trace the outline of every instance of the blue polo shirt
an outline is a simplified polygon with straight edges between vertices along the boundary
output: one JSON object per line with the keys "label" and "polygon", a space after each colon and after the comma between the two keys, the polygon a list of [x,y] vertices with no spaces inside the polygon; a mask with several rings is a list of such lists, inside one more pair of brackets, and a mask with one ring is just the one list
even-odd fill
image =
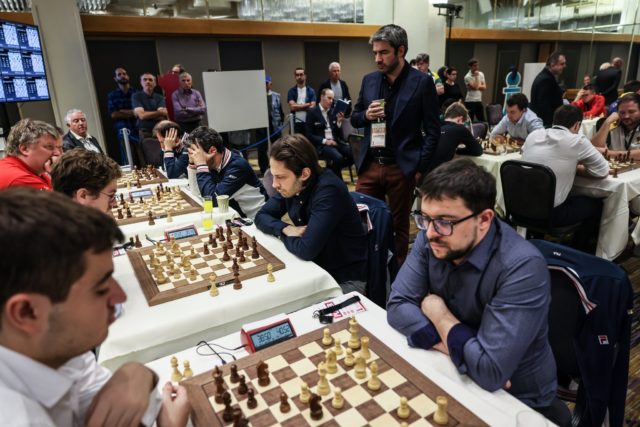
{"label": "blue polo shirt", "polygon": [[[108,93],[108,111],[110,115],[116,111],[124,109],[133,109],[132,104],[132,95],[137,91],[131,87],[126,94],[119,88],[118,88]],[[130,130],[132,134],[136,134],[136,118],[134,117],[128,118],[114,119],[114,127],[120,140],[122,138],[121,129],[126,128]]]}

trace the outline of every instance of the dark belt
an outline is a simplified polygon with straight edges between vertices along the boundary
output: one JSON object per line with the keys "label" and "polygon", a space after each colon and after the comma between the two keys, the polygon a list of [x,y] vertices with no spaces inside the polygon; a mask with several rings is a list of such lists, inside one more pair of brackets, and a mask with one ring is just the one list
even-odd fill
{"label": "dark belt", "polygon": [[395,157],[377,156],[370,156],[370,157],[372,161],[381,165],[391,165],[396,164],[396,159]]}

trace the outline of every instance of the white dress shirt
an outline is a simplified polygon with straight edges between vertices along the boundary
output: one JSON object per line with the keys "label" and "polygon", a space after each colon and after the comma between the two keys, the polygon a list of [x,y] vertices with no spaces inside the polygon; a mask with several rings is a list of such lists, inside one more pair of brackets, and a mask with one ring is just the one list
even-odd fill
{"label": "white dress shirt", "polygon": [[87,133],[86,137],[81,137],[80,135],[76,134],[72,131],[70,131],[73,136],[81,142],[86,150],[92,151],[98,153],[100,153],[100,149],[94,144],[90,138],[92,137]]}
{"label": "white dress shirt", "polygon": [[[51,427],[84,426],[86,413],[94,397],[111,377],[111,372],[97,363],[93,353],[87,352],[70,360],[57,370],[42,364],[24,355],[0,345],[0,424],[4,427],[33,426]],[[145,426],[152,426],[161,407],[161,396],[156,388],[149,395],[149,404],[142,421]]]}
{"label": "white dress shirt", "polygon": [[571,133],[567,128],[560,126],[553,126],[552,128],[536,130],[528,136],[522,148],[522,161],[546,165],[553,170],[556,178],[556,189],[554,203],[554,208],[565,201],[573,185],[576,172],[576,167],[579,163],[583,165],[589,174],[595,177],[602,178],[607,177],[609,173],[609,163],[584,135]]}
{"label": "white dress shirt", "polygon": [[511,137],[525,140],[529,134],[538,129],[542,129],[544,126],[542,121],[531,109],[526,109],[520,118],[516,123],[511,122],[506,114],[497,125],[493,129],[491,133],[491,137],[508,133]]}

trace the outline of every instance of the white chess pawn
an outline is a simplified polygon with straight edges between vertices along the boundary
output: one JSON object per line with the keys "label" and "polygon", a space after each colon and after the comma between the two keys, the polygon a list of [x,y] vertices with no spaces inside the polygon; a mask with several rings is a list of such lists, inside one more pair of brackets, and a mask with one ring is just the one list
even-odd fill
{"label": "white chess pawn", "polygon": [[368,389],[375,391],[379,390],[381,386],[381,382],[378,377],[378,367],[376,361],[374,361],[370,363],[369,368],[371,372],[371,376],[367,384]]}
{"label": "white chess pawn", "polygon": [[213,297],[217,296],[219,295],[219,291],[216,285],[216,279],[217,279],[216,275],[212,273],[209,277],[210,286],[209,295]]}
{"label": "white chess pawn", "polygon": [[308,403],[310,399],[310,393],[307,382],[303,382],[301,385],[301,390],[299,398],[302,403]]}
{"label": "white chess pawn", "polygon": [[410,415],[410,409],[408,405],[408,401],[406,397],[404,397],[404,396],[400,398],[400,404],[397,410],[397,416],[402,419],[407,419]]}
{"label": "white chess pawn", "polygon": [[347,348],[346,350],[346,354],[344,360],[345,365],[349,367],[351,367],[354,365],[355,361],[353,356],[353,352],[351,348]]}
{"label": "white chess pawn", "polygon": [[184,368],[183,375],[184,378],[190,378],[193,376],[193,372],[191,368],[190,367],[190,363],[188,360],[184,360],[183,363]]}
{"label": "white chess pawn", "polygon": [[337,386],[334,390],[334,396],[331,403],[333,408],[338,409],[342,409],[344,405],[344,399],[341,392],[341,388]]}
{"label": "white chess pawn", "polygon": [[334,338],[334,344],[335,344],[333,348],[334,353],[338,356],[343,354],[343,347],[342,349],[340,338],[336,338],[338,337]]}
{"label": "white chess pawn", "polygon": [[325,364],[327,371],[329,374],[333,374],[337,372],[337,368],[336,355],[333,349],[327,349],[325,352]]}
{"label": "white chess pawn", "polygon": [[324,364],[322,364],[319,369],[319,377],[317,385],[317,394],[324,396],[328,395],[330,392],[330,388],[329,383],[326,377],[327,372],[325,366],[324,368]]}
{"label": "white chess pawn", "polygon": [[371,358],[371,354],[369,350],[369,337],[364,336],[360,338],[360,342],[361,346],[359,355],[365,359],[366,360],[370,359]]}
{"label": "white chess pawn", "polygon": [[323,333],[322,345],[328,346],[332,344],[333,340],[332,336],[331,338],[330,329],[328,328],[324,328]]}
{"label": "white chess pawn", "polygon": [[179,371],[178,366],[178,362],[177,358],[175,356],[171,357],[170,362],[172,368],[171,379],[172,382],[177,382],[181,381],[183,376],[181,372]]}
{"label": "white chess pawn", "polygon": [[355,361],[355,377],[358,379],[362,379],[366,378],[366,361],[360,356],[358,356]]}

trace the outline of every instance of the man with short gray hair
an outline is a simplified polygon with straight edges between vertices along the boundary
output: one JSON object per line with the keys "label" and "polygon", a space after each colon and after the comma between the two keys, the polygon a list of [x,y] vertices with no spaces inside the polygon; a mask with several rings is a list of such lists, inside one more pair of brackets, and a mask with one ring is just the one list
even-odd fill
{"label": "man with short gray hair", "polygon": [[52,191],[51,178],[46,170],[54,156],[62,155],[61,144],[61,137],[56,128],[46,122],[24,118],[12,127],[6,143],[6,157],[0,161],[0,190],[15,186],[26,186],[46,191]]}
{"label": "man with short gray hair", "polygon": [[192,130],[201,125],[202,117],[206,110],[206,105],[200,92],[192,88],[192,77],[188,72],[184,72],[179,75],[180,87],[172,93],[172,97],[173,109],[176,121],[186,133],[190,133]]}
{"label": "man with short gray hair", "polygon": [[[345,81],[341,79],[341,65],[337,62],[332,62],[329,66],[329,79],[320,85],[317,93],[320,94],[325,89],[331,89],[334,94],[335,100],[342,100],[351,102],[351,98],[348,87]],[[345,112],[345,116],[349,118],[352,108],[350,104]]]}
{"label": "man with short gray hair", "polygon": [[97,139],[89,134],[88,131],[87,120],[85,115],[80,109],[70,109],[65,116],[65,121],[69,131],[63,136],[63,149],[65,152],[75,148],[80,148],[99,153],[103,153]]}

